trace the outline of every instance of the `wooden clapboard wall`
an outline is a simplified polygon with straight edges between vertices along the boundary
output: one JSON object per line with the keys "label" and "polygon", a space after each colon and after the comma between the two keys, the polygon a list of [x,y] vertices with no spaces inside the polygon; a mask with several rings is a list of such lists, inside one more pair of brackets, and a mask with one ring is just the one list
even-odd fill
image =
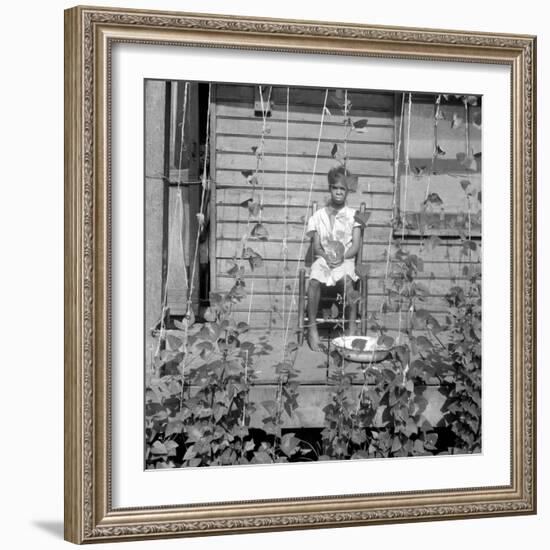
{"label": "wooden clapboard wall", "polygon": [[[481,108],[479,104],[465,106],[460,99],[450,102],[442,99],[438,110],[434,96],[423,97],[413,94],[410,112],[410,130],[408,130],[408,94],[405,94],[405,103],[401,105],[402,95],[396,96],[396,113],[395,120],[396,136],[401,126],[402,136],[398,173],[397,200],[401,212],[406,211],[405,220],[413,226],[427,194],[436,193],[442,201],[442,205],[429,206],[432,220],[440,215],[445,218],[444,228],[424,228],[425,235],[422,239],[418,227],[406,232],[402,248],[420,256],[424,263],[424,270],[417,279],[426,286],[431,295],[423,302],[418,303],[416,307],[427,309],[437,320],[444,321],[449,306],[444,297],[452,287],[459,286],[464,288],[468,286],[471,272],[481,269],[481,233],[478,214],[481,210],[481,147]],[[462,226],[464,234],[468,234],[468,208],[471,212],[470,235],[475,244],[475,250],[466,249],[463,245],[458,227]],[[393,312],[383,317],[388,327],[403,324],[403,314]],[[439,239],[436,248],[432,250],[428,238],[431,234]],[[394,243],[401,240],[403,233],[398,229],[394,235]],[[458,161],[464,156],[472,158],[472,164]],[[408,132],[411,137],[407,152],[406,138]],[[406,170],[406,155],[408,151],[409,171]],[[404,114],[402,126],[400,120],[402,105]],[[434,157],[435,147],[439,147],[440,153]],[[396,139],[396,151],[399,146]],[[467,189],[463,187],[469,181]]]}
{"label": "wooden clapboard wall", "polygon": [[[286,325],[289,308],[293,309],[290,325],[291,331],[297,327],[296,306],[293,302],[298,263],[302,265],[309,243],[301,244],[305,220],[311,213],[308,204],[309,187],[313,180],[312,198],[321,208],[327,200],[327,171],[337,164],[331,154],[334,144],[343,152],[345,132],[343,112],[333,89],[329,92],[316,169],[313,174],[325,89],[291,89],[289,98],[288,157],[286,162],[286,88],[273,87],[271,115],[267,120],[268,132],[265,136],[264,154],[257,191],[263,198],[261,221],[270,235],[267,241],[250,241],[248,245],[263,257],[263,266],[253,272],[247,265],[245,279],[248,296],[237,308],[239,319],[249,321],[253,327],[280,330]],[[241,172],[256,169],[256,157],[252,148],[260,145],[263,121],[261,116],[256,116],[254,108],[255,88],[251,86],[219,85],[216,90],[215,121],[215,188],[216,218],[214,280],[216,289],[229,290],[235,280],[227,273],[232,257],[240,254],[242,237],[253,227],[255,218],[250,222],[248,209],[239,205],[251,197],[252,188]],[[363,201],[373,214],[365,234],[364,259],[373,266],[374,277],[380,277],[384,266],[383,254],[387,246],[391,220],[394,152],[394,95],[389,93],[369,93],[349,92],[351,120],[368,119],[368,128],[363,132],[353,131],[347,141],[348,169],[359,176],[358,192],[349,195],[348,205],[357,209]],[[283,244],[285,235],[288,253],[285,271]],[[285,162],[288,166],[285,207]],[[376,308],[379,304],[373,301],[369,306]]]}
{"label": "wooden clapboard wall", "polygon": [[[304,222],[311,213],[308,203],[310,185],[313,180],[311,199],[322,208],[327,198],[327,171],[337,164],[331,154],[335,144],[343,152],[345,131],[343,113],[334,89],[329,91],[316,169],[313,174],[325,89],[290,89],[288,123],[288,160],[286,156],[286,87],[273,87],[271,116],[267,118],[267,132],[264,137],[264,157],[259,174],[255,197],[264,203],[260,221],[268,231],[268,241],[249,241],[248,245],[263,257],[263,265],[254,271],[245,263],[247,297],[236,308],[238,320],[250,321],[251,327],[283,331],[288,321],[288,311],[292,309],[289,325],[292,334],[297,327],[296,286],[297,266],[303,266],[309,241],[302,242]],[[347,96],[351,102],[350,118],[354,121],[368,119],[366,130],[352,132],[347,139],[348,169],[359,177],[358,191],[348,196],[348,206],[359,208],[362,202],[372,214],[364,234],[363,260],[370,268],[368,311],[377,315],[383,325],[393,332],[404,326],[403,312],[391,311],[381,313],[388,252],[401,235],[395,235],[392,226],[395,157],[399,124],[399,106],[393,93],[350,92]],[[255,106],[257,87],[241,85],[218,85],[216,89],[212,138],[212,172],[215,183],[215,231],[212,242],[215,258],[212,263],[213,290],[229,291],[235,280],[227,272],[234,257],[240,255],[242,239],[257,221],[241,203],[252,197],[252,187],[241,172],[257,168],[254,148],[260,145],[263,121]],[[446,307],[444,297],[452,286],[466,284],[465,266],[479,263],[480,249],[465,257],[461,241],[446,234],[434,250],[428,250],[418,235],[408,234],[402,247],[424,258],[424,272],[418,277],[429,289],[431,296],[421,306],[441,318]],[[444,145],[454,152],[463,138],[461,133],[444,132]],[[422,117],[430,117],[429,110],[420,109],[411,124],[429,124]],[[401,157],[398,185],[404,186],[403,161]],[[421,178],[415,178],[410,174],[409,185],[419,185]],[[477,133],[471,141],[475,147],[481,146]],[[453,192],[464,193],[458,184]],[[285,162],[288,166],[285,192]],[[401,196],[398,189],[396,200],[398,206]],[[285,236],[287,249],[286,263],[284,249]]]}

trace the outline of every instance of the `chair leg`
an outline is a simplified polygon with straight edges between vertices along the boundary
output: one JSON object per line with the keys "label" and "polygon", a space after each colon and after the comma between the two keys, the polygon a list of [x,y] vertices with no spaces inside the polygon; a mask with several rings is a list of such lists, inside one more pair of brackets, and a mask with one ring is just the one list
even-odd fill
{"label": "chair leg", "polygon": [[361,318],[360,329],[362,335],[366,335],[367,323],[367,315],[368,283],[367,276],[365,275],[360,279],[361,295],[361,313],[360,311]]}
{"label": "chair leg", "polygon": [[305,312],[305,269],[301,268],[299,271],[299,286],[298,309],[298,344],[303,345],[305,324],[304,320]]}

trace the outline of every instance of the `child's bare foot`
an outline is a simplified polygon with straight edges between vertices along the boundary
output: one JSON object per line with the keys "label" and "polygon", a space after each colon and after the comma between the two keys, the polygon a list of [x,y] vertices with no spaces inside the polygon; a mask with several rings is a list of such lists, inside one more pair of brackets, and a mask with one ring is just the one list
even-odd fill
{"label": "child's bare foot", "polygon": [[309,346],[312,351],[317,352],[320,350],[320,339],[316,325],[311,325],[308,330],[308,342]]}

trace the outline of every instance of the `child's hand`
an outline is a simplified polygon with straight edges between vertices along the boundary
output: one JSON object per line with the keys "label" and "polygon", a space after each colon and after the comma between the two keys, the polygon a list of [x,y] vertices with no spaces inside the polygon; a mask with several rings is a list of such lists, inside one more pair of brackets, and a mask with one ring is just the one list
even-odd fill
{"label": "child's hand", "polygon": [[327,259],[327,263],[330,268],[333,269],[339,266],[343,263],[343,259],[341,260],[335,259],[337,260],[331,260]]}
{"label": "child's hand", "polygon": [[336,267],[342,264],[344,260],[345,251],[342,243],[338,241],[330,241],[325,248],[326,256],[327,263],[331,269]]}

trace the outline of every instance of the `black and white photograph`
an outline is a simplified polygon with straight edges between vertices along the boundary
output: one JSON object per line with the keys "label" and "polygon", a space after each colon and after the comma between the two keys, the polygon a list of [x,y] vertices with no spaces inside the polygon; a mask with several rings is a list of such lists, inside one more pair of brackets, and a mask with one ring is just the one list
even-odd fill
{"label": "black and white photograph", "polygon": [[176,81],[146,80],[145,85],[145,379],[145,465],[151,469],[481,453],[481,328],[482,96],[447,92],[389,91]]}

